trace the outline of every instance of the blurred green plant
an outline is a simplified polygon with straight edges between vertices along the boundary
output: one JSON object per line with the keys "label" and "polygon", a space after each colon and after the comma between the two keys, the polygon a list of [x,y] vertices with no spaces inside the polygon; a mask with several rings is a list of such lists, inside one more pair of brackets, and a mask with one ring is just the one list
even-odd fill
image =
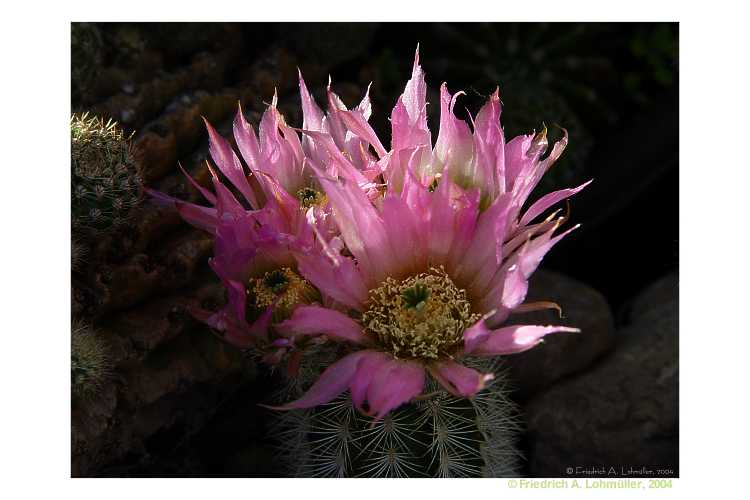
{"label": "blurred green plant", "polygon": [[111,359],[106,345],[103,340],[92,327],[81,321],[73,321],[71,332],[71,388],[73,396],[84,399],[90,399],[99,395],[106,384],[111,378],[112,374]]}
{"label": "blurred green plant", "polygon": [[71,23],[71,87],[72,97],[74,102],[80,101],[90,90],[100,71],[103,58],[103,42],[101,33],[97,26],[92,23]]}
{"label": "blurred green plant", "polygon": [[676,82],[676,70],[678,58],[678,45],[677,26],[673,24],[656,23],[652,24],[639,25],[630,39],[628,45],[629,51],[640,64],[642,71],[628,71],[624,77],[624,84],[629,96],[641,104],[650,102],[648,89],[655,86],[665,88],[672,87]]}

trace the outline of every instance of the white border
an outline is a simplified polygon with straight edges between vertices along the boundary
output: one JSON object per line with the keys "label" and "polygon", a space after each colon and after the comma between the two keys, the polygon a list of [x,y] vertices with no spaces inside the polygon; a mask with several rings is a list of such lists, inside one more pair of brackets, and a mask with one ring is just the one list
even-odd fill
{"label": "white border", "polygon": [[[3,165],[2,213],[3,217],[2,400],[0,423],[1,489],[5,498],[209,498],[213,497],[282,498],[446,498],[526,496],[537,498],[580,496],[568,490],[509,490],[504,480],[410,481],[338,480],[70,480],[68,344],[69,300],[69,194],[67,184],[69,84],[69,21],[91,20],[252,21],[451,20],[680,21],[681,161],[680,234],[681,298],[681,478],[672,490],[655,492],[668,497],[684,497],[688,492],[716,494],[716,498],[737,498],[744,489],[748,413],[740,405],[748,398],[745,369],[749,355],[747,318],[748,279],[747,208],[748,169],[743,126],[748,117],[747,17],[729,2],[713,1],[698,9],[683,2],[630,1],[618,3],[554,1],[469,3],[465,2],[270,2],[263,5],[215,0],[210,2],[71,2],[14,4],[12,13],[5,7],[1,45],[3,52]],[[627,496],[643,494],[634,490],[587,491],[585,495]],[[624,244],[649,245],[634,234],[622,236]]]}

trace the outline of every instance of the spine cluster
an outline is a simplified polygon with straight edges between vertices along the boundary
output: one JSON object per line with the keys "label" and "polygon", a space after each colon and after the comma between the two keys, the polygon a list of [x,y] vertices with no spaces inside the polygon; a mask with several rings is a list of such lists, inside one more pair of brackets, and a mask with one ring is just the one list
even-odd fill
{"label": "spine cluster", "polygon": [[89,326],[79,321],[75,321],[72,326],[71,345],[71,389],[74,396],[85,399],[89,399],[98,395],[112,375],[110,359],[106,345],[101,337]]}
{"label": "spine cluster", "polygon": [[85,114],[71,116],[71,190],[72,224],[75,232],[104,233],[128,220],[133,208],[140,202],[142,194],[142,184],[140,166],[132,144],[115,123]]}

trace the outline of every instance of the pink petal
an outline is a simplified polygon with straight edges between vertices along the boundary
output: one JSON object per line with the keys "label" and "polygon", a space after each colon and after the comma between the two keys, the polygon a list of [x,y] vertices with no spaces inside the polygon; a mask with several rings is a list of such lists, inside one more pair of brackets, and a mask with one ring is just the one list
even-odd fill
{"label": "pink petal", "polygon": [[238,202],[234,195],[219,179],[215,172],[209,166],[209,170],[212,176],[212,180],[216,194],[216,207],[219,217],[224,217],[224,214],[228,214],[236,218],[241,218],[246,212],[245,208]]}
{"label": "pink petal", "polygon": [[503,226],[508,224],[510,205],[510,194],[504,194],[499,197],[485,210],[478,217],[469,247],[457,262],[456,274],[469,283],[477,283],[467,288],[481,287],[482,282],[491,278],[495,273],[498,267],[497,260],[498,249],[497,242]]}
{"label": "pink petal", "polygon": [[329,176],[340,177],[350,180],[358,184],[366,184],[368,181],[362,174],[343,154],[330,135],[324,133],[302,130],[303,134],[311,139],[320,152],[319,156],[323,157],[322,165],[315,165],[315,162],[311,162],[311,166],[320,170]]}
{"label": "pink petal", "polygon": [[255,221],[251,214],[237,219],[224,219],[216,226],[214,244],[214,256],[209,262],[212,268],[223,279],[232,279],[244,283],[249,279],[260,248],[258,239],[259,237],[254,227]]}
{"label": "pink petal", "polygon": [[304,152],[301,145],[300,138],[296,131],[291,127],[290,127],[282,120],[279,125],[283,138],[292,154],[294,160],[293,162],[295,166],[301,166],[304,159]]}
{"label": "pink petal", "polygon": [[453,111],[458,96],[463,92],[459,92],[452,96],[448,91],[445,83],[443,83],[440,90],[441,102],[440,130],[434,149],[434,155],[442,164],[445,170],[453,175],[460,176],[466,175],[465,169],[471,162],[473,154],[473,144],[472,135],[467,124],[454,116]]}
{"label": "pink petal", "polygon": [[215,195],[205,188],[196,182],[190,174],[182,167],[181,163],[178,162],[178,166],[184,175],[188,180],[193,187],[200,192],[203,197],[212,204],[215,205],[217,200]]}
{"label": "pink petal", "polygon": [[426,84],[423,70],[419,64],[419,51],[417,47],[411,78],[407,83],[403,93],[399,98],[391,114],[392,138],[392,150],[398,150],[410,147],[427,145],[431,147],[431,135],[427,125],[426,104]]}
{"label": "pink petal", "polygon": [[219,169],[240,192],[254,208],[259,208],[258,203],[245,175],[242,165],[238,158],[227,141],[221,137],[205,118],[204,119],[209,135],[209,153]]}
{"label": "pink petal", "polygon": [[259,166],[259,170],[270,176],[289,193],[294,193],[304,185],[301,173],[302,168],[300,151],[296,151],[297,142],[290,132],[283,138],[279,131],[285,127],[283,119],[273,103],[266,110],[262,116],[259,128],[259,140],[264,161]]}
{"label": "pink petal", "polygon": [[502,292],[500,303],[504,311],[508,311],[513,309],[519,304],[523,302],[528,291],[528,277],[522,271],[521,267],[517,264],[510,266],[507,270]]}
{"label": "pink petal", "polygon": [[322,129],[323,112],[318,106],[307,88],[303,79],[301,71],[299,71],[299,84],[303,115],[303,128],[307,130],[316,131],[321,131]]}
{"label": "pink petal", "polygon": [[[259,341],[264,342],[268,340],[268,330],[270,327],[273,309],[269,307],[254,323],[248,324],[244,319],[240,320],[224,311],[222,320],[221,329],[214,323],[213,327],[224,332],[224,340],[241,349],[246,349],[259,343]],[[207,324],[212,325],[210,320]]]}
{"label": "pink petal", "polygon": [[368,389],[373,378],[382,368],[386,364],[390,362],[393,358],[385,353],[376,351],[366,351],[367,353],[363,357],[350,386],[351,396],[354,406],[361,412],[363,412],[363,404],[366,398]]}
{"label": "pink petal", "polygon": [[531,145],[527,154],[531,161],[519,175],[513,187],[513,203],[520,210],[533,190],[537,185],[545,173],[557,160],[562,154],[568,143],[568,134],[566,130],[562,129],[564,134],[562,138],[554,144],[553,149],[547,157],[540,161],[538,159],[547,146],[546,131],[539,134],[532,140]]}
{"label": "pink petal", "polygon": [[455,227],[453,241],[449,255],[449,262],[456,262],[464,258],[468,249],[471,245],[475,234],[478,217],[480,212],[481,194],[478,189],[472,189],[456,199],[455,204],[456,213],[454,223]]}
{"label": "pink petal", "polygon": [[500,124],[501,106],[499,95],[499,89],[496,88],[495,92],[491,95],[486,104],[480,110],[475,121],[475,134],[481,136],[485,143],[491,144],[498,143],[505,147],[504,135]]}
{"label": "pink petal", "polygon": [[404,92],[400,98],[404,103],[410,116],[414,121],[418,118],[425,112],[426,100],[426,85],[423,71],[419,63],[419,47],[416,48],[411,78],[407,83]]}
{"label": "pink petal", "polygon": [[249,326],[248,335],[255,339],[260,339],[266,341],[268,340],[268,332],[271,326],[273,311],[273,307],[269,307]]}
{"label": "pink petal", "polygon": [[238,110],[237,114],[233,123],[233,131],[236,143],[246,163],[251,170],[259,170],[262,162],[260,147],[257,137],[253,128],[245,119],[240,106]]}
{"label": "pink petal", "polygon": [[329,83],[327,88],[328,108],[326,119],[329,133],[335,143],[339,148],[343,149],[345,145],[346,129],[338,112],[348,110],[338,95],[333,92],[331,88],[331,82],[329,76]]}
{"label": "pink petal", "polygon": [[210,233],[214,233],[218,220],[217,210],[214,208],[204,207],[190,203],[185,202],[150,188],[144,188],[144,192],[151,196],[156,205],[176,210],[184,220],[196,227]]}
{"label": "pink petal", "polygon": [[470,397],[483,388],[488,381],[494,378],[494,374],[483,374],[475,370],[462,365],[454,361],[441,361],[428,366],[429,373],[450,393],[458,397]]}
{"label": "pink petal", "polygon": [[423,224],[418,215],[414,213],[402,198],[391,195],[386,195],[382,202],[382,215],[385,227],[388,232],[388,237],[392,247],[398,249],[394,254],[394,258],[397,259],[399,269],[407,270],[411,269],[415,271],[420,264],[426,262],[427,255],[424,236]]}
{"label": "pink petal", "polygon": [[281,406],[268,408],[278,410],[284,410],[315,407],[329,402],[335,398],[349,387],[353,380],[361,359],[371,351],[357,351],[342,358],[327,368],[307,392],[301,397],[294,401]]}
{"label": "pink petal", "polygon": [[362,311],[368,295],[368,290],[363,281],[362,276],[355,264],[354,260],[340,255],[336,262],[332,262],[328,256],[314,252],[307,254],[295,254],[300,274],[308,280],[325,295],[345,306],[356,310]]}
{"label": "pink petal", "polygon": [[590,180],[575,188],[565,189],[546,194],[533,204],[525,213],[520,222],[520,226],[525,226],[535,218],[553,205],[565,199],[574,195],[579,192],[591,183],[594,180]]}
{"label": "pink petal", "polygon": [[365,120],[369,120],[372,112],[372,108],[369,93],[372,83],[370,83],[367,88],[364,96],[361,102],[355,109],[361,113]]}
{"label": "pink petal", "polygon": [[218,222],[217,210],[213,208],[202,207],[194,204],[176,201],[174,206],[179,215],[187,222],[196,227],[205,231],[213,233]]}
{"label": "pink petal", "polygon": [[[577,225],[552,239],[551,235],[556,230],[557,224],[544,234],[528,242],[510,258],[508,259],[490,285],[489,290],[480,292],[484,298],[480,304],[480,310],[490,310],[497,309],[499,314],[507,316],[508,312],[522,303],[528,290],[528,280],[540,263],[546,253],[557,243],[568,234],[581,226]],[[502,316],[497,316],[495,320],[500,321]]]}
{"label": "pink petal", "polygon": [[566,236],[580,227],[579,223],[560,234],[552,238],[550,237],[557,228],[557,225],[543,235],[532,240],[527,248],[518,253],[518,261],[524,276],[528,279],[533,273],[541,262],[544,256],[550,249]]}
{"label": "pink petal", "polygon": [[295,308],[292,317],[275,326],[280,334],[287,336],[302,335],[314,335],[323,334],[337,341],[347,341],[359,344],[366,344],[369,340],[363,331],[362,326],[353,319],[338,311],[313,305],[302,305]]}
{"label": "pink petal", "polygon": [[431,258],[435,260],[434,264],[442,264],[447,257],[454,239],[457,228],[456,221],[456,212],[452,193],[454,185],[448,177],[443,177],[439,183],[436,190],[432,194],[432,203],[427,221],[429,225],[429,254]]}
{"label": "pink petal", "polygon": [[501,106],[499,96],[499,89],[496,90],[479,112],[476,119],[474,135],[475,141],[475,154],[476,172],[482,174],[482,179],[491,191],[489,194],[491,198],[506,191],[505,176],[505,138],[500,123]]}
{"label": "pink petal", "polygon": [[245,349],[255,345],[260,341],[264,342],[268,340],[268,334],[273,310],[269,307],[254,323],[248,324],[244,317],[245,291],[244,286],[230,280],[223,280],[229,297],[229,302],[224,308],[217,312],[210,312],[196,307],[189,310],[196,319],[205,323],[215,329],[224,333],[223,339],[241,349]]}
{"label": "pink petal", "polygon": [[580,329],[561,326],[512,325],[489,331],[484,340],[473,348],[471,355],[486,357],[511,354],[522,352],[532,348],[541,342],[541,339],[548,334],[559,332],[580,332]]}
{"label": "pink petal", "polygon": [[369,286],[393,271],[394,258],[383,220],[362,189],[352,181],[335,181],[320,176],[319,181],[328,196],[334,210],[333,214],[347,247],[356,258],[366,282]]}
{"label": "pink petal", "polygon": [[[481,189],[483,201],[491,201],[500,193],[504,192],[504,181],[502,175],[502,149],[497,145],[492,145],[485,142],[479,135],[475,133],[474,138],[474,154],[470,164],[463,174],[458,173],[467,185],[478,187]],[[496,171],[501,171],[501,176],[496,175]]]}
{"label": "pink petal", "polygon": [[517,179],[521,173],[529,170],[535,159],[528,156],[529,149],[535,134],[530,134],[516,137],[506,143],[504,155],[505,161],[505,184],[508,191],[512,190]]}
{"label": "pink petal", "polygon": [[421,393],[424,387],[424,368],[417,362],[392,359],[388,363],[381,366],[372,379],[367,390],[367,398],[369,406],[369,413],[374,415],[376,421],[382,418],[389,412],[414,398]]}
{"label": "pink petal", "polygon": [[464,331],[463,335],[464,345],[464,354],[471,354],[477,346],[483,343],[492,332],[492,331],[485,326],[485,317],[483,317],[473,325]]}
{"label": "pink petal", "polygon": [[[290,194],[289,189],[295,189],[293,182],[284,187],[281,186],[274,177],[263,172],[255,171],[256,179],[260,180],[266,197],[266,204],[262,213],[267,214],[272,217],[276,216],[276,222],[272,225],[277,229],[292,232],[295,226],[295,222],[300,216],[300,205],[298,200]],[[290,191],[293,193],[297,191]]]}
{"label": "pink petal", "polygon": [[387,152],[372,128],[367,122],[362,114],[357,111],[339,111],[338,113],[346,127],[359,137],[374,147],[379,157],[385,156]]}
{"label": "pink petal", "polygon": [[236,318],[244,320],[246,311],[246,290],[244,284],[231,280],[225,280],[224,284],[227,291],[228,306],[232,311]]}

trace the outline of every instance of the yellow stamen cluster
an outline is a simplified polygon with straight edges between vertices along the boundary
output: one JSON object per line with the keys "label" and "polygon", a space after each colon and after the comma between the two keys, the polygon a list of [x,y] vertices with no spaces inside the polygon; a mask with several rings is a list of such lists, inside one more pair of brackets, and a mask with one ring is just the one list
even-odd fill
{"label": "yellow stamen cluster", "polygon": [[464,330],[480,319],[481,315],[473,313],[465,290],[458,288],[442,268],[430,268],[428,272],[419,274],[400,281],[388,277],[383,284],[370,292],[368,307],[362,318],[363,324],[378,337],[383,346],[393,352],[396,357],[434,359],[450,356],[461,343]]}
{"label": "yellow stamen cluster", "polygon": [[321,206],[325,204],[327,200],[326,195],[308,186],[297,191],[296,196],[300,203],[302,208],[307,209],[313,206]]}
{"label": "yellow stamen cluster", "polygon": [[265,273],[262,277],[250,279],[247,289],[249,304],[256,314],[274,304],[273,322],[283,321],[290,316],[295,306],[299,304],[307,304],[319,300],[319,294],[313,286],[290,268],[286,267]]}

